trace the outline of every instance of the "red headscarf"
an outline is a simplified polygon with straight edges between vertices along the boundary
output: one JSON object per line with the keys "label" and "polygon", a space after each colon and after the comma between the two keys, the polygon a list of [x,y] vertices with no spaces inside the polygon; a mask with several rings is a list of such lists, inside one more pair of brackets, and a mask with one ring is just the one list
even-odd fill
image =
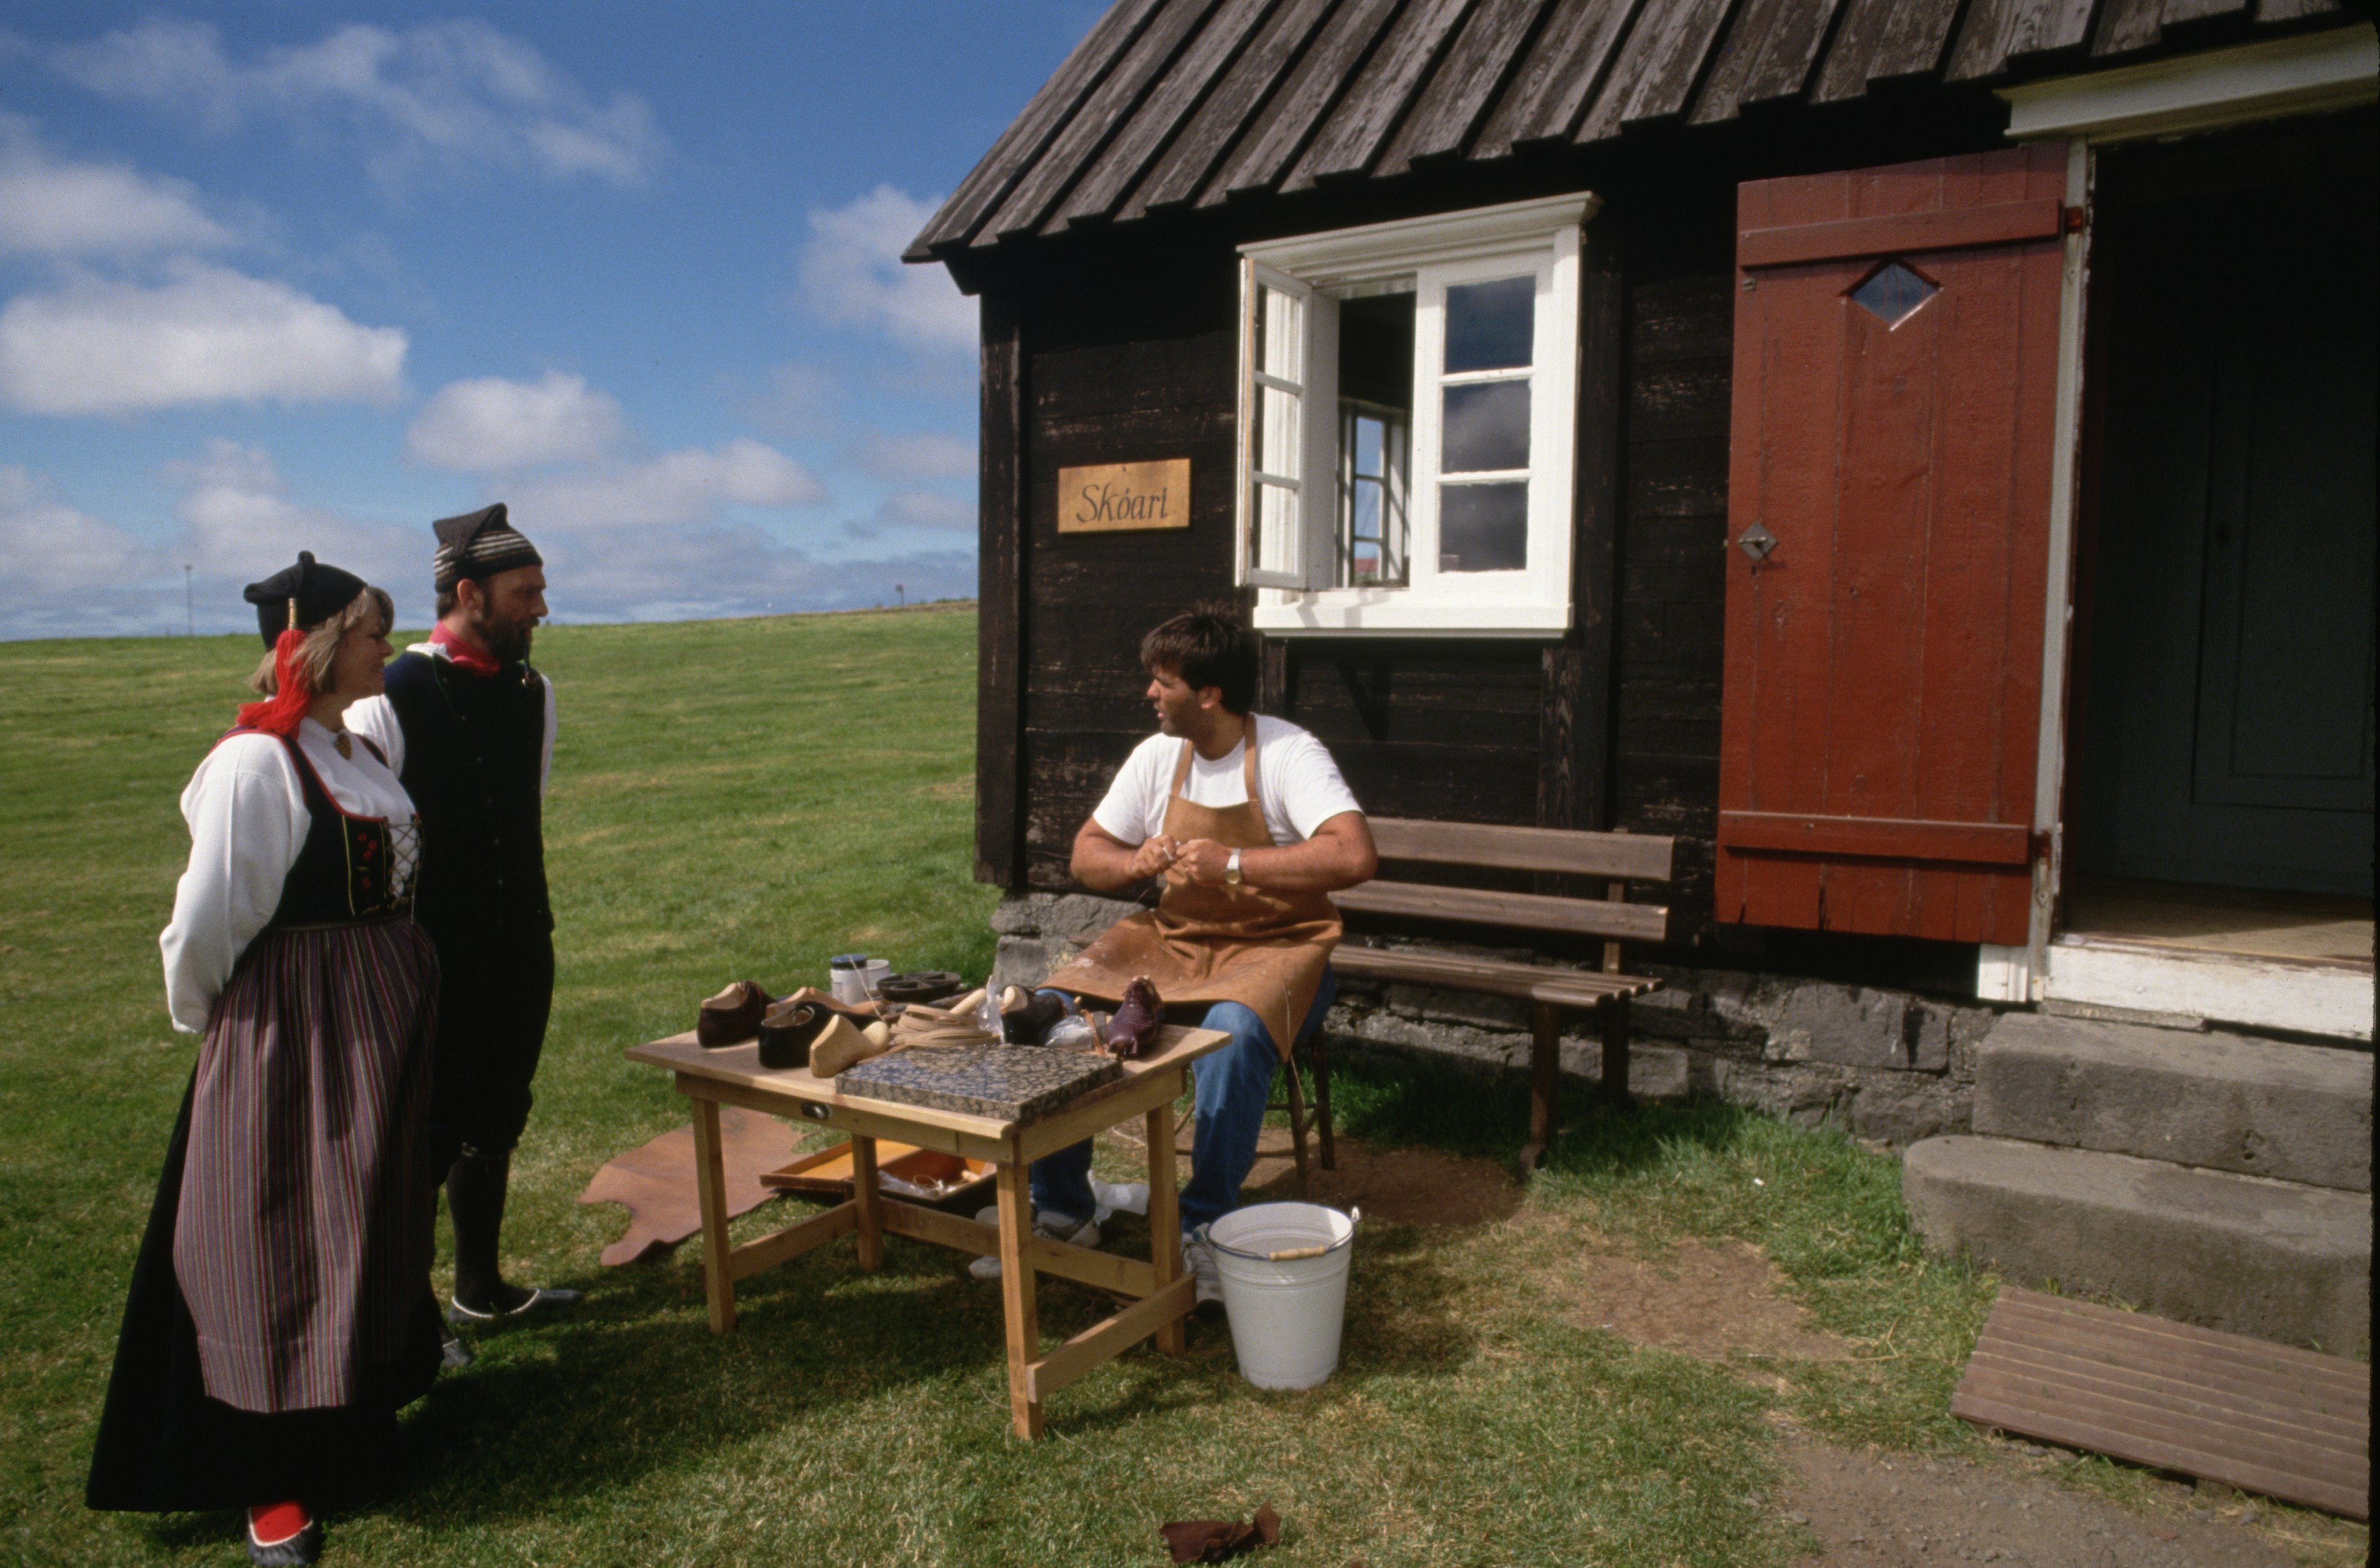
{"label": "red headscarf", "polygon": [[238,726],[284,737],[294,735],[316,695],[295,660],[309,633],[294,626],[280,633],[273,646],[275,692],[271,698],[242,705],[238,711]]}

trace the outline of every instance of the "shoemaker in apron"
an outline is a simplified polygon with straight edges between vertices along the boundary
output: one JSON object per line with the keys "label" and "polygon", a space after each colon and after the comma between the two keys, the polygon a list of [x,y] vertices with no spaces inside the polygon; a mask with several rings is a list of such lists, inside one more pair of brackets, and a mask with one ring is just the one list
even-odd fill
{"label": "shoemaker in apron", "polygon": [[[1195,1064],[1196,1115],[1192,1179],[1180,1195],[1182,1226],[1189,1231],[1237,1207],[1239,1185],[1252,1166],[1275,1061],[1288,1062],[1293,1042],[1319,1023],[1335,990],[1327,963],[1343,930],[1336,906],[1323,892],[1265,891],[1245,883],[1199,883],[1179,867],[1167,870],[1159,906],[1119,921],[1044,983],[1046,988],[1116,1003],[1135,976],[1151,980],[1171,1015],[1191,1004],[1208,1004],[1201,1024],[1234,1034],[1233,1045]],[[1237,850],[1275,846],[1261,804],[1256,719],[1250,715],[1243,729],[1245,802],[1221,808],[1198,804],[1183,793],[1194,759],[1193,742],[1184,738],[1163,819],[1162,834],[1179,844],[1203,838]],[[1088,1143],[1035,1162],[1035,1208],[1064,1214],[1088,1214]]]}

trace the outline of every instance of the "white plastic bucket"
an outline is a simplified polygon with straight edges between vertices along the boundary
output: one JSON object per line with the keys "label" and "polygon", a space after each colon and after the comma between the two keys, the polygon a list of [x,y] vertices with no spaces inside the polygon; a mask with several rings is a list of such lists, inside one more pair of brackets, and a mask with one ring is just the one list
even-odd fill
{"label": "white plastic bucket", "polygon": [[1257,1387],[1278,1390],[1307,1389],[1327,1380],[1338,1365],[1354,1231],[1354,1217],[1318,1205],[1282,1201],[1239,1209],[1212,1222],[1206,1234],[1215,1256],[1236,1356],[1244,1377]]}

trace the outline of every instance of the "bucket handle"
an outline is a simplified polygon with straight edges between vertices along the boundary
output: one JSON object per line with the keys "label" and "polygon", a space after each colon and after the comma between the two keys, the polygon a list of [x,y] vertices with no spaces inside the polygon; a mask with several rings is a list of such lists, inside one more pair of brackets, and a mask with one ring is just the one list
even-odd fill
{"label": "bucket handle", "polygon": [[1261,1255],[1245,1252],[1209,1241],[1209,1245],[1237,1256],[1252,1258],[1261,1258],[1263,1261],[1275,1263],[1320,1258],[1353,1240],[1352,1227],[1362,1219],[1361,1209],[1357,1207],[1349,1213],[1351,1234],[1343,1241],[1273,1251]]}

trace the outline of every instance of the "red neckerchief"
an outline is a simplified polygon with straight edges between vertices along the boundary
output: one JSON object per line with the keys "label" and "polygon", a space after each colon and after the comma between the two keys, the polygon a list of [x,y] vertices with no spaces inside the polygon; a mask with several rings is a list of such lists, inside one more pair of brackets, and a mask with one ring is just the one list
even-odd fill
{"label": "red neckerchief", "polygon": [[430,646],[445,648],[451,663],[460,669],[476,675],[493,675],[501,673],[502,664],[487,653],[452,634],[441,622],[433,629],[429,639]]}

